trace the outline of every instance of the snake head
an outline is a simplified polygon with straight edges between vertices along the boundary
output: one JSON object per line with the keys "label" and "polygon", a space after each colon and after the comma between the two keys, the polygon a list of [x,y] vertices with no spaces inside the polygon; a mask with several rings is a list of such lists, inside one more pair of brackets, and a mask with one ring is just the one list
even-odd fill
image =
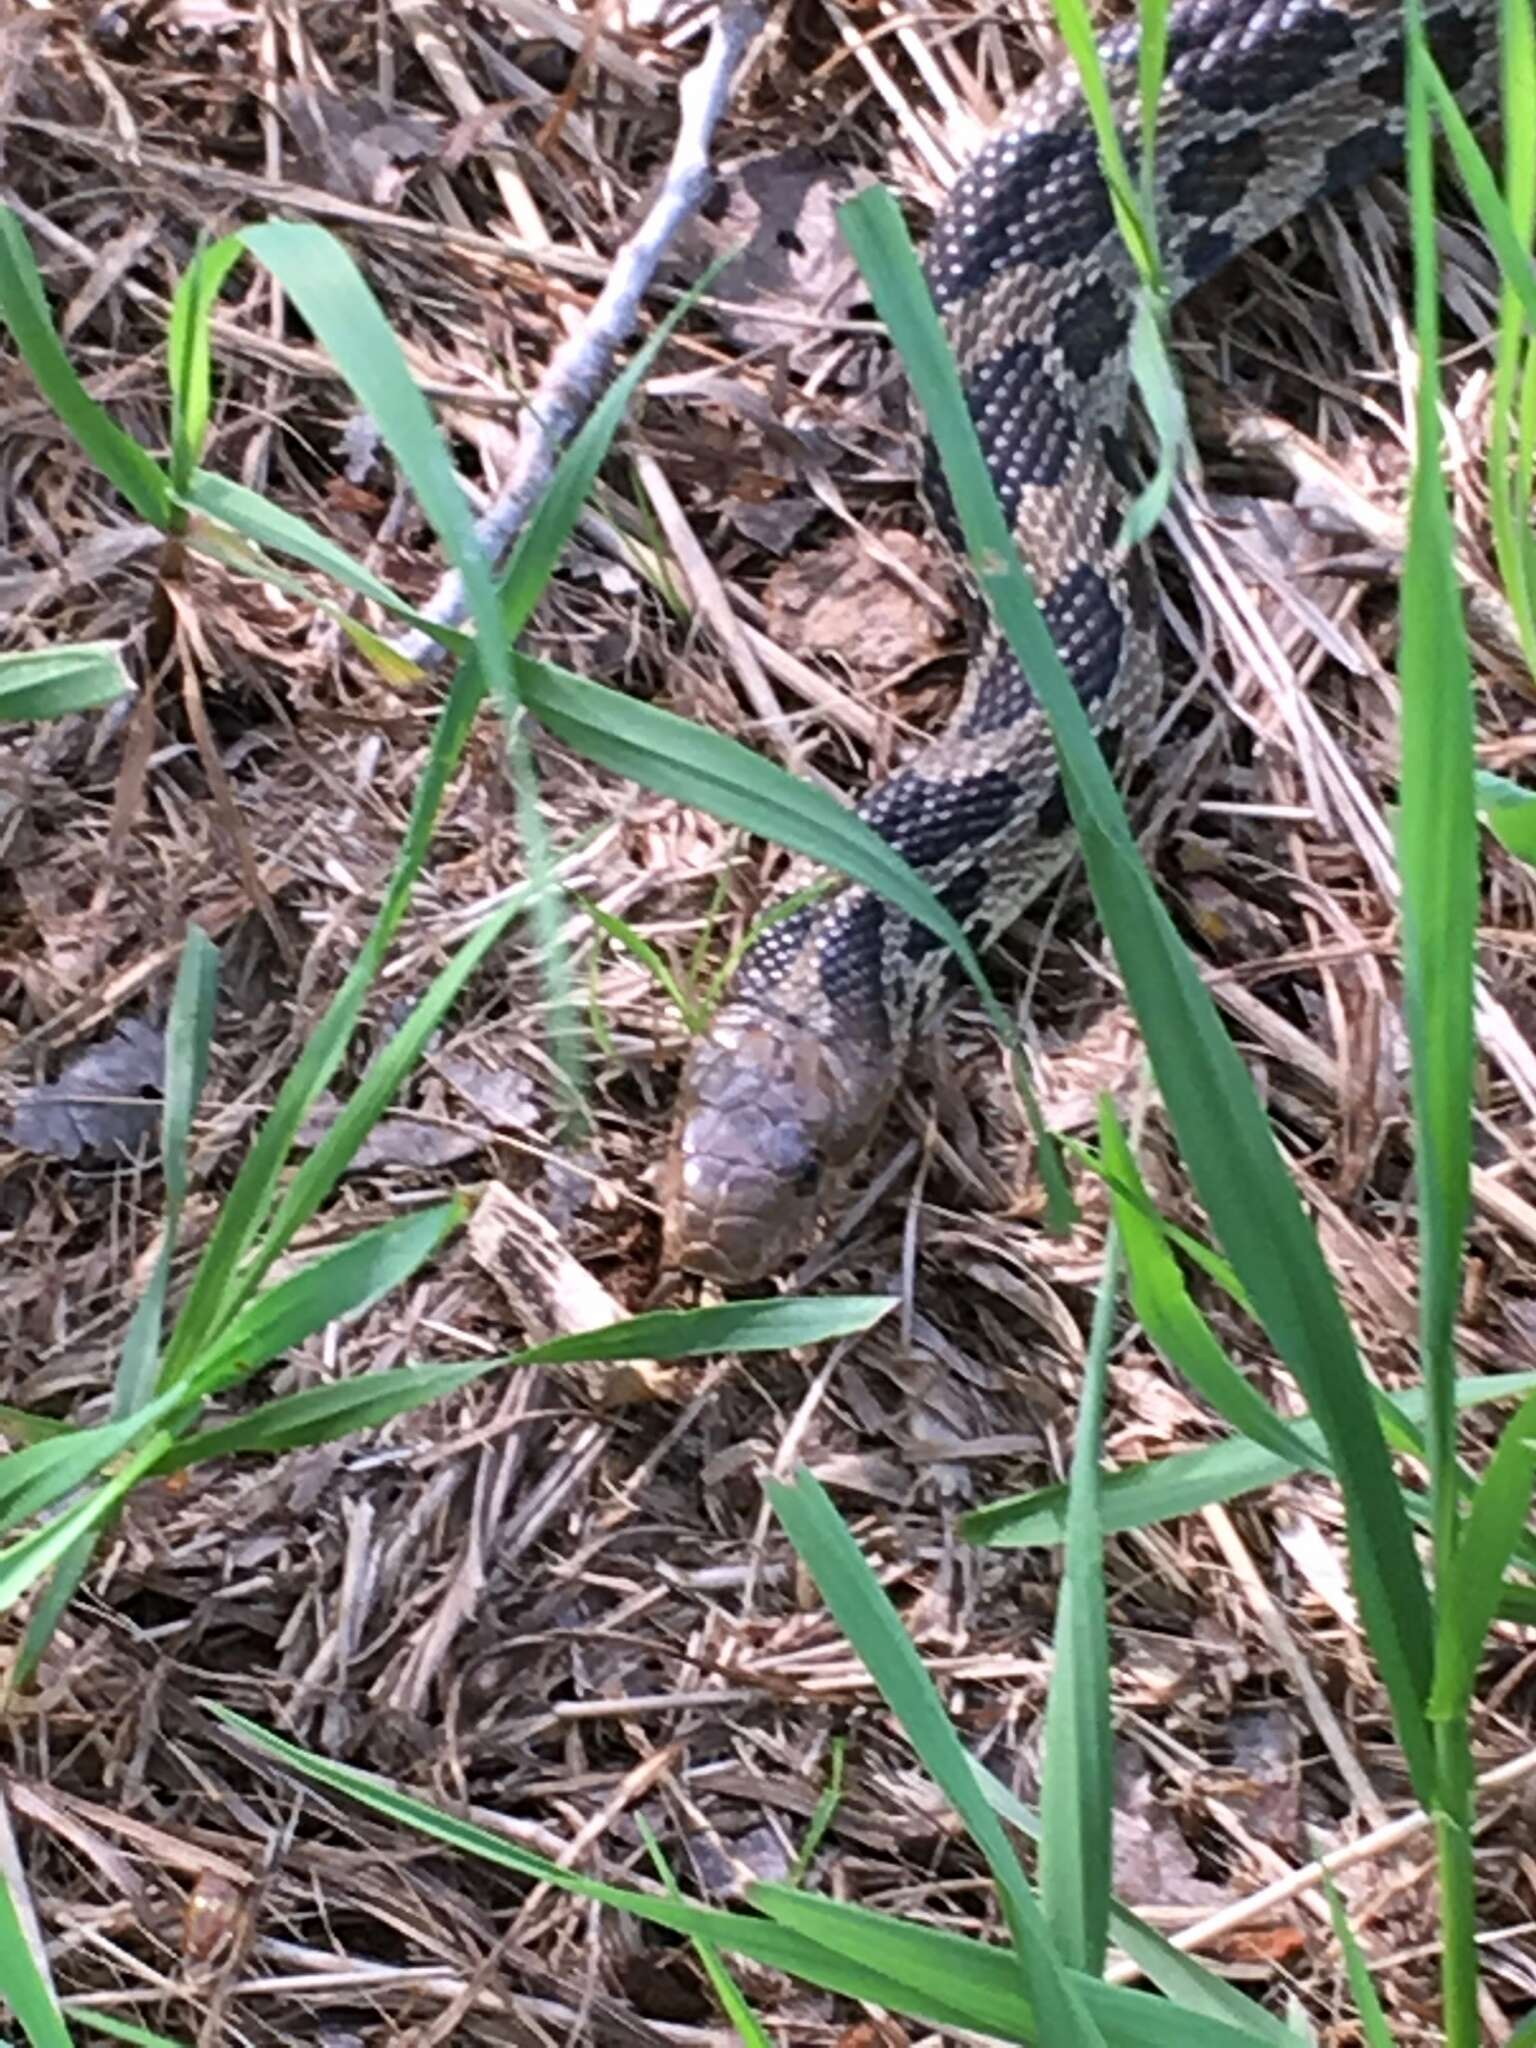
{"label": "snake head", "polygon": [[877,1059],[870,1048],[831,1045],[800,1023],[739,1005],[724,1010],[690,1054],[681,1091],[679,1121],[662,1177],[663,1261],[732,1285],[755,1281],[780,1269],[808,1249],[816,1234],[819,1213],[835,1175],[852,1164],[869,1140],[890,1096],[890,1058]]}

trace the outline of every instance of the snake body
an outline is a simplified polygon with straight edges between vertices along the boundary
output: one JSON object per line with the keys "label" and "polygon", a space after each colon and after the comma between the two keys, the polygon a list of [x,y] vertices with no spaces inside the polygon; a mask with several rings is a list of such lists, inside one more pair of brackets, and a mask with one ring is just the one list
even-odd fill
{"label": "snake body", "polygon": [[[926,277],[956,356],[989,470],[1064,663],[1113,766],[1129,767],[1159,699],[1154,586],[1145,556],[1116,549],[1135,474],[1127,452],[1130,326],[1138,278],[1114,218],[1076,73],[1069,66],[1046,74],[1017,105],[956,183],[927,248]],[[852,885],[773,924],[746,957],[730,996],[688,1058],[663,1190],[665,1260],[734,1283],[776,1271],[810,1243],[828,1195],[862,1153],[888,1107],[910,1045],[945,993],[945,955],[932,935],[866,889]],[[1404,72],[1401,11],[1376,0],[1187,0],[1170,17],[1165,86],[1158,117],[1156,206],[1161,252],[1173,293],[1186,293],[1283,220],[1395,163],[1402,151]],[[864,800],[859,812],[927,879],[976,944],[991,942],[1068,861],[1069,819],[1048,730],[1026,676],[990,627],[975,647],[960,704],[944,735]],[[1430,46],[1451,88],[1473,110],[1491,99],[1496,71],[1496,0],[1429,1]],[[1100,50],[1128,154],[1138,132],[1136,31],[1111,31]],[[928,462],[928,492],[942,527],[953,528],[936,462]]]}

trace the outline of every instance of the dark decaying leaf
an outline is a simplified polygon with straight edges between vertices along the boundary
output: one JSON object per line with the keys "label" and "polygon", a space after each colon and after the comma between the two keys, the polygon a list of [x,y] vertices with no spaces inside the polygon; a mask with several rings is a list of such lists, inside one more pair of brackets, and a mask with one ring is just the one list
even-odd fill
{"label": "dark decaying leaf", "polygon": [[[358,1146],[347,1166],[348,1175],[388,1168],[437,1170],[475,1155],[489,1135],[477,1121],[467,1121],[449,1111],[442,1088],[423,1090],[420,1106],[413,1112],[388,1115],[379,1119]],[[300,1146],[316,1148],[335,1124],[345,1104],[329,1090],[319,1100],[297,1136]]]}
{"label": "dark decaying leaf", "polygon": [[775,569],[763,592],[771,635],[787,651],[813,657],[836,656],[873,678],[899,675],[942,651],[953,617],[948,595],[950,578],[944,558],[919,538],[897,528],[869,535],[842,534],[821,550],[798,552]]}
{"label": "dark decaying leaf", "polygon": [[541,1109],[532,1077],[520,1067],[488,1066],[479,1059],[445,1054],[434,1062],[437,1071],[494,1129],[511,1131],[526,1130],[538,1124]]}
{"label": "dark decaying leaf", "polygon": [[111,1037],[74,1058],[54,1081],[39,1084],[19,1099],[11,1120],[9,1137],[25,1151],[70,1160],[87,1155],[136,1155],[153,1135],[159,1120],[164,1058],[164,1030],[143,1020],[130,1018],[121,1023]]}
{"label": "dark decaying leaf", "polygon": [[796,148],[739,163],[720,178],[707,217],[692,224],[678,244],[683,261],[693,266],[734,249],[742,252],[714,284],[711,296],[728,307],[719,317],[726,332],[741,348],[786,347],[793,355],[815,338],[807,315],[830,321],[848,318],[868,295],[837,225],[837,209],[865,180],[807,148]]}
{"label": "dark decaying leaf", "polygon": [[1174,1803],[1155,1784],[1146,1757],[1131,1744],[1123,1744],[1117,1758],[1114,1839],[1114,1889],[1116,1897],[1133,1908],[1153,1904],[1209,1907],[1225,1902],[1228,1894],[1199,1874],[1198,1859],[1182,1826]]}
{"label": "dark decaying leaf", "polygon": [[1268,1707],[1234,1713],[1228,1729],[1232,1768],[1220,1787],[1223,1803],[1237,1812],[1248,1832],[1283,1855],[1299,1859],[1302,1846],[1301,1773],[1297,1722],[1292,1712]]}
{"label": "dark decaying leaf", "polygon": [[387,206],[396,202],[407,178],[406,166],[438,153],[444,140],[440,125],[420,115],[400,113],[368,95],[345,97],[309,86],[284,93],[282,111],[301,150],[312,183],[368,203]]}
{"label": "dark decaying leaf", "polygon": [[736,529],[759,546],[776,556],[787,555],[804,531],[823,511],[822,505],[808,495],[796,494],[777,497],[758,503],[736,495],[725,500],[721,509]]}

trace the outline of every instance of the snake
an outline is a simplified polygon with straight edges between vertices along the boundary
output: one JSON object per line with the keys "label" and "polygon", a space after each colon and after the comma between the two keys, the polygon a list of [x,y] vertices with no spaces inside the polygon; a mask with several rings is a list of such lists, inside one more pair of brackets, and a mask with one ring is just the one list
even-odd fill
{"label": "snake", "polygon": [[[927,244],[923,272],[953,353],[990,476],[1059,654],[1109,764],[1123,782],[1144,750],[1161,696],[1157,586],[1147,548],[1120,545],[1138,481],[1130,352],[1140,273],[1118,223],[1078,72],[1066,59],[1044,72],[1004,116],[952,187]],[[953,953],[927,928],[866,887],[850,883],[767,923],[684,1065],[673,1133],[661,1174],[662,1262],[735,1286],[777,1273],[809,1248],[887,1114],[914,1045],[954,984]],[[1401,162],[1405,130],[1404,15],[1384,0],[1182,0],[1169,13],[1151,185],[1168,296],[1179,299],[1292,216]],[[856,810],[926,880],[978,950],[994,942],[1072,860],[1070,816],[1047,722],[1027,676],[993,623],[976,632],[957,706],[943,733],[861,800]],[[1497,0],[1427,0],[1423,13],[1431,55],[1460,103],[1474,116],[1494,101],[1497,76]],[[1128,157],[1140,134],[1138,25],[1130,22],[1100,36],[1101,69]],[[959,526],[930,444],[923,459],[924,494],[951,547]]]}

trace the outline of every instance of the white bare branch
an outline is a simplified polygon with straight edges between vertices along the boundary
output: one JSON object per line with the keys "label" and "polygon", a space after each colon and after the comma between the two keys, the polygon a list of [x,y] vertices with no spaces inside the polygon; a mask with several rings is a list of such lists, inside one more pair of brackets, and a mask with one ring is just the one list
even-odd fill
{"label": "white bare branch", "polygon": [[[581,327],[558,348],[522,416],[516,453],[505,485],[476,526],[481,545],[493,561],[501,561],[549,480],[559,451],[585,417],[611,373],[615,357],[637,323],[642,302],[671,239],[708,197],[711,187],[710,148],[738,66],[762,24],[751,0],[722,0],[701,62],[679,82],[679,129],[663,187],[639,228],[617,255],[611,274]],[[454,626],[466,616],[462,579],[451,571],[422,610],[436,622]],[[442,649],[427,635],[413,632],[396,642],[398,652],[426,667],[441,659]]]}

